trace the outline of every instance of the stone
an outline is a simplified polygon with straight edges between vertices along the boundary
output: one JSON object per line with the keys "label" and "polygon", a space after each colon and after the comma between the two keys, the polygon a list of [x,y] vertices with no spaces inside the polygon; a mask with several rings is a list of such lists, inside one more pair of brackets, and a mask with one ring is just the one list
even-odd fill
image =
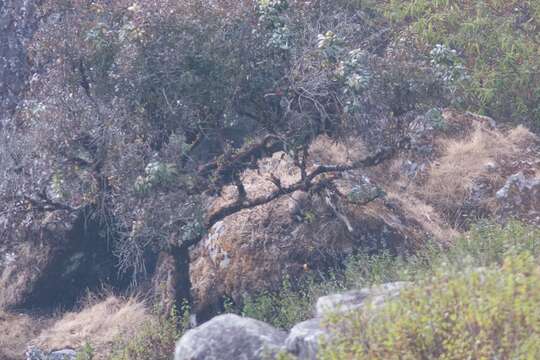
{"label": "stone", "polygon": [[323,317],[329,313],[342,313],[360,309],[366,304],[369,303],[374,306],[378,307],[388,300],[399,295],[400,291],[410,284],[407,282],[393,282],[370,288],[363,288],[359,290],[354,290],[342,293],[334,294],[321,297],[317,300],[316,309],[316,317]]}
{"label": "stone", "polygon": [[231,359],[246,360],[256,360],[268,358],[273,356],[282,350],[287,334],[261,321],[232,314],[225,314],[216,317],[196,328],[190,330],[176,343],[175,360],[227,360]]}
{"label": "stone", "polygon": [[48,356],[47,360],[75,360],[77,356],[77,352],[71,349],[64,349],[66,350],[62,350],[51,352]]}
{"label": "stone", "polygon": [[522,171],[508,177],[504,186],[496,192],[496,196],[499,207],[497,216],[503,221],[514,218],[531,223],[535,225],[540,225],[540,179],[525,175]]}
{"label": "stone", "polygon": [[[229,298],[240,304],[246,295],[278,288],[286,276],[295,277],[304,272],[323,271],[339,264],[340,260],[354,253],[356,249],[374,250],[386,249],[393,254],[398,254],[414,248],[425,239],[429,230],[423,227],[420,216],[407,210],[404,204],[398,202],[392,209],[386,206],[376,178],[362,173],[346,172],[336,185],[340,194],[347,194],[347,200],[326,191],[323,196],[298,192],[274,200],[269,203],[233,214],[212,226],[202,240],[190,249],[190,279],[194,311],[204,320],[218,313],[222,307],[218,299]],[[260,175],[255,169],[244,172],[245,191],[252,196],[263,196],[275,186],[268,182],[265,169],[288,180],[281,185],[288,186],[301,175],[288,172],[295,168],[291,160],[286,155],[277,165],[271,167],[272,158],[259,161]],[[209,200],[211,214],[235,197],[235,190],[231,188],[224,191],[221,197]],[[325,165],[339,162],[325,161]]]}
{"label": "stone", "polygon": [[26,353],[26,360],[74,360],[77,358],[77,354],[75,350],[70,349],[66,349],[54,351],[49,353],[46,353],[36,347],[30,347]]}
{"label": "stone", "polygon": [[292,328],[285,342],[286,351],[296,356],[300,360],[316,360],[318,349],[322,341],[324,341],[330,338],[330,331],[323,326],[323,320],[320,318],[314,318],[297,324]]}

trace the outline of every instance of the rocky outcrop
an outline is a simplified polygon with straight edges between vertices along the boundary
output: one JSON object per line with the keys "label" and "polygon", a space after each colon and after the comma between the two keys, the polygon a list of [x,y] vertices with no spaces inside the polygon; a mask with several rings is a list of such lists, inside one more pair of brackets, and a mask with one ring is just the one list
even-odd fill
{"label": "rocky outcrop", "polygon": [[333,294],[319,298],[317,302],[315,318],[304,321],[293,326],[288,335],[260,321],[231,314],[221,315],[196,328],[189,331],[176,344],[175,360],[190,360],[209,359],[216,360],[243,359],[248,360],[273,359],[277,353],[293,355],[296,360],[316,360],[321,342],[331,341],[335,331],[328,326],[325,319],[326,315],[347,311],[358,311],[370,304],[369,311],[374,311],[387,301],[399,295],[400,291],[410,283],[396,282],[339,294]]}
{"label": "rocky outcrop", "polygon": [[127,285],[128,281],[118,276],[115,258],[112,253],[108,239],[102,236],[98,224],[88,218],[86,213],[76,213],[64,211],[54,211],[26,219],[27,223],[20,223],[18,227],[9,233],[5,232],[0,247],[0,308],[52,309],[61,306],[70,308],[86,289],[94,289],[106,284],[119,288]]}
{"label": "rocky outcrop", "polygon": [[[47,214],[40,218],[33,218],[29,216],[18,224],[17,228],[4,229],[0,246],[0,289],[0,308],[12,308],[29,304],[40,295],[44,301],[48,292],[38,293],[42,289],[40,284],[50,269],[61,254],[60,252],[67,244],[70,232],[73,231],[76,218],[65,212],[60,211]],[[56,279],[52,287],[53,293],[62,294],[57,292],[59,285],[64,285]]]}
{"label": "rocky outcrop", "polygon": [[[363,172],[350,171],[336,181],[337,189],[313,193],[296,192],[289,196],[284,196],[270,203],[236,213],[215,224],[201,242],[192,249],[190,273],[195,310],[198,314],[212,308],[219,312],[219,300],[225,296],[242,303],[244,295],[259,291],[275,289],[280,286],[285,275],[296,276],[305,272],[323,270],[339,262],[359,249],[372,252],[386,249],[393,253],[402,253],[421,245],[429,232],[417,220],[414,213],[410,214],[401,203],[389,201],[382,190]],[[286,154],[278,154],[272,158],[261,161],[258,170],[248,170],[244,175],[246,190],[251,196],[263,194],[274,186],[267,180],[271,174],[290,182],[296,181],[299,174],[290,170],[295,168]],[[348,150],[341,144],[332,143],[322,138],[312,146],[324,147],[326,151],[314,151],[313,162],[346,163],[348,158],[364,156],[359,149],[348,155]],[[215,208],[234,197],[234,188],[214,201]]]}
{"label": "rocky outcrop", "polygon": [[321,297],[317,300],[315,313],[316,317],[312,319],[302,322],[294,326],[290,331],[285,344],[287,352],[294,355],[303,360],[316,360],[319,347],[322,342],[330,341],[334,332],[325,323],[325,317],[330,314],[343,313],[354,311],[359,311],[369,305],[372,312],[389,300],[398,296],[401,290],[411,284],[406,282],[396,282],[383,284],[379,286],[357,290],[353,290],[343,293],[337,293]]}
{"label": "rocky outcrop", "polygon": [[[411,123],[411,147],[392,160],[373,168],[342,173],[335,181],[336,189],[307,193],[299,191],[289,196],[284,196],[264,205],[245,210],[227,217],[213,226],[205,237],[191,251],[190,277],[196,313],[219,308],[220,298],[228,297],[240,303],[246,294],[277,288],[285,275],[297,276],[305,271],[325,269],[358,250],[373,252],[387,249],[394,253],[413,251],[430,238],[440,242],[449,242],[479,219],[497,217],[503,221],[514,218],[536,224],[538,216],[538,195],[534,181],[540,177],[538,137],[523,127],[506,130],[498,129],[491,119],[478,115],[444,110],[434,120],[432,115],[420,116]],[[248,170],[243,175],[247,193],[252,197],[264,194],[273,189],[272,176],[282,179],[284,187],[300,177],[288,155],[278,152],[271,158],[261,160],[257,170]],[[321,136],[311,147],[311,164],[345,164],[365,156],[365,145],[357,138],[336,144]],[[235,198],[235,190],[232,186],[211,203],[209,213]],[[520,171],[526,180],[504,186],[508,178]]]}
{"label": "rocky outcrop", "polygon": [[509,176],[504,186],[496,193],[497,200],[499,204],[498,215],[502,220],[513,219],[519,219],[527,221],[540,227],[540,178],[533,177],[532,175],[527,176],[522,172]]}
{"label": "rocky outcrop", "polygon": [[279,352],[287,334],[260,321],[231,314],[218,316],[198,327],[187,332],[177,343],[175,354],[175,360],[209,360],[228,359],[261,360],[273,356]]}
{"label": "rocky outcrop", "polygon": [[285,343],[285,347],[287,352],[301,359],[310,360],[316,360],[319,346],[322,341],[327,341],[331,336],[330,330],[324,326],[323,320],[320,318],[313,318],[297,324],[291,329]]}
{"label": "rocky outcrop", "polygon": [[316,316],[321,318],[330,313],[343,313],[360,309],[368,303],[375,307],[382,305],[386,301],[399,295],[400,291],[405,287],[411,284],[407,282],[395,282],[393,283],[388,283],[378,286],[370,288],[365,288],[358,290],[353,290],[348,292],[329,295],[319,298],[316,304]]}

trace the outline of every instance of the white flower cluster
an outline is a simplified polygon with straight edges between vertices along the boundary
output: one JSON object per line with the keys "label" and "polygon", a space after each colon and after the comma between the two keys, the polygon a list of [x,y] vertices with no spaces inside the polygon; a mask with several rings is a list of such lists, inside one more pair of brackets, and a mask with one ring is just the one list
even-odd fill
{"label": "white flower cluster", "polygon": [[456,50],[452,49],[445,45],[437,43],[430,53],[431,63],[437,74],[445,83],[452,85],[459,81],[464,80],[468,78],[466,70]]}
{"label": "white flower cluster", "polygon": [[141,176],[137,177],[135,184],[135,190],[142,193],[146,192],[154,187],[161,185],[167,185],[172,183],[176,179],[177,173],[176,168],[174,164],[167,164],[157,161],[151,161],[145,168],[145,176]]}

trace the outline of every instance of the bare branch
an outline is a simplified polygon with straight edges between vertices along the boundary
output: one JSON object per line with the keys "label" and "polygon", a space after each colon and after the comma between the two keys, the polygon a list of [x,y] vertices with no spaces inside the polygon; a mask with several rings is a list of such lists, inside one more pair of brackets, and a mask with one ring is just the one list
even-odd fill
{"label": "bare branch", "polygon": [[271,181],[279,188],[269,194],[250,199],[238,199],[233,203],[223,207],[209,216],[205,224],[206,228],[209,229],[216,223],[222,220],[226,217],[243,210],[266,204],[284,195],[292,193],[299,190],[306,191],[316,188],[323,188],[328,185],[331,181],[330,179],[323,179],[319,181],[315,181],[318,176],[328,173],[338,173],[363,168],[375,166],[392,157],[398,150],[404,146],[408,142],[403,142],[395,147],[381,149],[373,155],[360,160],[348,165],[321,165],[317,167],[303,179],[286,187],[282,187],[279,179]]}

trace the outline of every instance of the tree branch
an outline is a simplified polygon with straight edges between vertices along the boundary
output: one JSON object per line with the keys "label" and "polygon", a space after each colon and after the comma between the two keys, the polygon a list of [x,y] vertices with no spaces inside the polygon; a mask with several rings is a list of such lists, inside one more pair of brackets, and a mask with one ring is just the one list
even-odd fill
{"label": "tree branch", "polygon": [[278,189],[271,193],[250,199],[241,199],[240,197],[233,203],[225,206],[210,215],[207,219],[205,223],[206,228],[209,229],[216,223],[233,214],[242,210],[247,209],[266,204],[284,195],[292,193],[299,190],[306,191],[316,188],[323,188],[328,185],[331,180],[325,179],[315,182],[315,179],[322,174],[331,173],[336,173],[369,167],[373,167],[390,158],[408,142],[403,142],[394,147],[381,149],[373,155],[357,161],[349,165],[321,165],[317,167],[303,179],[286,187],[274,183]]}

